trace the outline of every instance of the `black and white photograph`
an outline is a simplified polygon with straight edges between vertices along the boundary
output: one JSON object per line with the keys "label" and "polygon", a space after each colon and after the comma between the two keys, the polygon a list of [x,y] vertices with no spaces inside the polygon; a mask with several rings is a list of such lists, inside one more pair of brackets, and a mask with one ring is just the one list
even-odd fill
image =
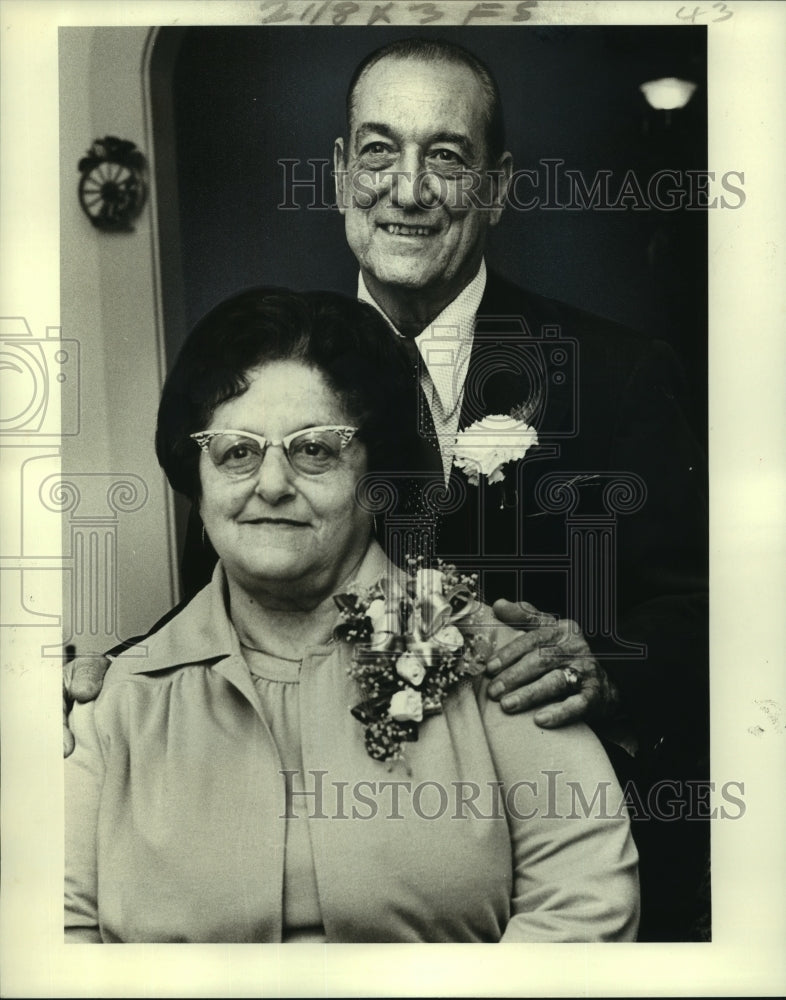
{"label": "black and white photograph", "polygon": [[[150,995],[516,995],[775,994],[784,982],[781,830],[784,721],[783,628],[772,603],[782,582],[781,431],[782,211],[769,202],[783,157],[770,62],[786,23],[773,4],[291,3],[104,3],[5,6],[4,65],[17,90],[3,151],[16,201],[3,197],[4,259],[15,236],[22,242],[3,286],[4,463],[3,632],[5,926],[24,903],[19,816],[34,827],[42,866],[29,890],[45,927],[48,971],[14,968],[14,995],[133,995],[138,974]],[[37,51],[48,128],[16,121]],[[422,945],[515,944],[501,954]],[[14,31],[27,36],[28,59],[7,59]],[[221,945],[216,949],[134,949],[149,944]],[[564,962],[534,948],[564,943]]]}

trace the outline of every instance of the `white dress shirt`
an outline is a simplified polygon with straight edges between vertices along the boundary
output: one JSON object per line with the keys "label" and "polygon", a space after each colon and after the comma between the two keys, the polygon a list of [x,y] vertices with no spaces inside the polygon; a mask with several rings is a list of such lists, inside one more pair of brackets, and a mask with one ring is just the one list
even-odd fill
{"label": "white dress shirt", "polygon": [[[439,444],[446,485],[449,479],[474,334],[475,321],[486,283],[486,263],[483,260],[475,277],[462,291],[414,340],[426,367],[420,382],[429,405]],[[369,293],[361,274],[358,280],[358,299],[375,307],[384,317],[397,335],[402,336]]]}

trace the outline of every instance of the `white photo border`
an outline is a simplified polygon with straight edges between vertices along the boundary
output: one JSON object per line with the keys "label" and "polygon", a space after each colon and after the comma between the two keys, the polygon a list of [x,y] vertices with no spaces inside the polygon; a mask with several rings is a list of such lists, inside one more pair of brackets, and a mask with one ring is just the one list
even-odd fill
{"label": "white photo border", "polygon": [[[3,861],[0,936],[4,996],[498,996],[781,995],[786,989],[784,749],[786,745],[785,617],[781,610],[786,562],[783,516],[786,423],[783,419],[786,295],[784,265],[786,148],[782,102],[786,89],[786,9],[778,3],[583,2],[482,4],[444,1],[431,6],[446,11],[445,24],[458,24],[477,8],[476,26],[526,14],[542,23],[675,24],[679,11],[701,10],[708,25],[710,168],[744,170],[746,204],[737,212],[709,213],[712,734],[712,777],[744,781],[745,817],[713,826],[713,940],[712,944],[513,947],[486,957],[469,946],[303,946],[296,952],[273,945],[64,947],[62,932],[62,763],[59,733],[60,689],[56,666],[41,661],[29,631],[2,628],[2,833]],[[213,0],[72,0],[2,0],[2,22],[2,188],[2,276],[0,316],[24,316],[33,331],[59,326],[58,26],[259,23],[273,13],[317,12],[322,3]],[[17,484],[2,474],[3,558],[20,511]],[[387,4],[361,1],[355,5],[327,5],[363,15]],[[399,14],[413,5],[395,0],[390,10]]]}

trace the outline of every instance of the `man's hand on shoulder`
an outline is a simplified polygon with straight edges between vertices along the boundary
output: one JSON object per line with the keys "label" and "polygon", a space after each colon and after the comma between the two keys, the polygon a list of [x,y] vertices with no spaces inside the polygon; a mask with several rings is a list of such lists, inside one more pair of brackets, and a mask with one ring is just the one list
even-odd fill
{"label": "man's hand on shoulder", "polygon": [[76,658],[64,665],[63,674],[63,755],[66,759],[74,750],[74,737],[68,726],[68,716],[70,709],[75,701],[82,703],[94,700],[101,691],[105,674],[111,662],[106,656],[86,656]]}
{"label": "man's hand on shoulder", "polygon": [[613,718],[619,712],[619,694],[614,684],[592,654],[579,626],[571,620],[559,620],[527,603],[498,600],[493,607],[496,617],[504,623],[527,630],[497,651],[486,670],[494,678],[489,687],[489,696],[500,702],[504,711],[513,713],[544,706],[534,717],[535,723],[545,728],[554,728],[581,720],[592,722]]}

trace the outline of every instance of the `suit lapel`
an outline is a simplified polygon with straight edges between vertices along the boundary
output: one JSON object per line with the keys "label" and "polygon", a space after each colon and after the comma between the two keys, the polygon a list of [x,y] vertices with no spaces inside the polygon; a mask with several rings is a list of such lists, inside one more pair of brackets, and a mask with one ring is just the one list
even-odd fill
{"label": "suit lapel", "polygon": [[559,441],[565,434],[575,386],[566,352],[558,341],[572,332],[561,330],[559,316],[551,312],[548,304],[490,272],[478,312],[459,424],[460,431],[487,415],[515,413],[538,430],[539,446],[530,450],[520,467],[511,471],[502,484],[488,485],[482,476],[478,487],[468,485],[463,473],[454,468],[451,473],[451,494],[464,490],[467,500],[453,513],[441,519],[437,550],[447,556],[513,555],[522,543],[520,537],[525,509],[534,508],[530,487],[541,471],[525,475],[525,467],[534,462],[543,471],[542,460],[552,460],[559,456]]}
{"label": "suit lapel", "polygon": [[[573,332],[561,329],[559,313],[550,309],[548,301],[529,294],[489,271],[486,286],[478,311],[459,420],[459,431],[488,415],[517,413],[538,431],[539,445],[527,454],[524,463],[553,459],[559,455],[559,440],[565,436],[576,382],[560,341]],[[463,473],[453,467],[448,497],[466,495],[456,510],[439,518],[436,550],[447,556],[481,557],[486,549],[510,554],[514,549],[524,506],[532,506],[531,499],[519,494],[516,483],[531,480],[519,469],[502,484],[489,486],[483,479],[478,487],[469,485]],[[423,436],[419,470],[441,478],[442,466],[437,448]],[[418,403],[428,411],[428,404],[421,390]]]}
{"label": "suit lapel", "polygon": [[559,349],[559,334],[569,337],[570,331],[561,330],[557,316],[548,314],[542,301],[489,272],[486,287],[478,312],[459,425],[460,430],[488,414],[509,414],[515,409],[523,413],[521,417],[536,428],[541,442],[546,443],[561,431],[575,388],[574,380],[566,369],[564,352]]}

